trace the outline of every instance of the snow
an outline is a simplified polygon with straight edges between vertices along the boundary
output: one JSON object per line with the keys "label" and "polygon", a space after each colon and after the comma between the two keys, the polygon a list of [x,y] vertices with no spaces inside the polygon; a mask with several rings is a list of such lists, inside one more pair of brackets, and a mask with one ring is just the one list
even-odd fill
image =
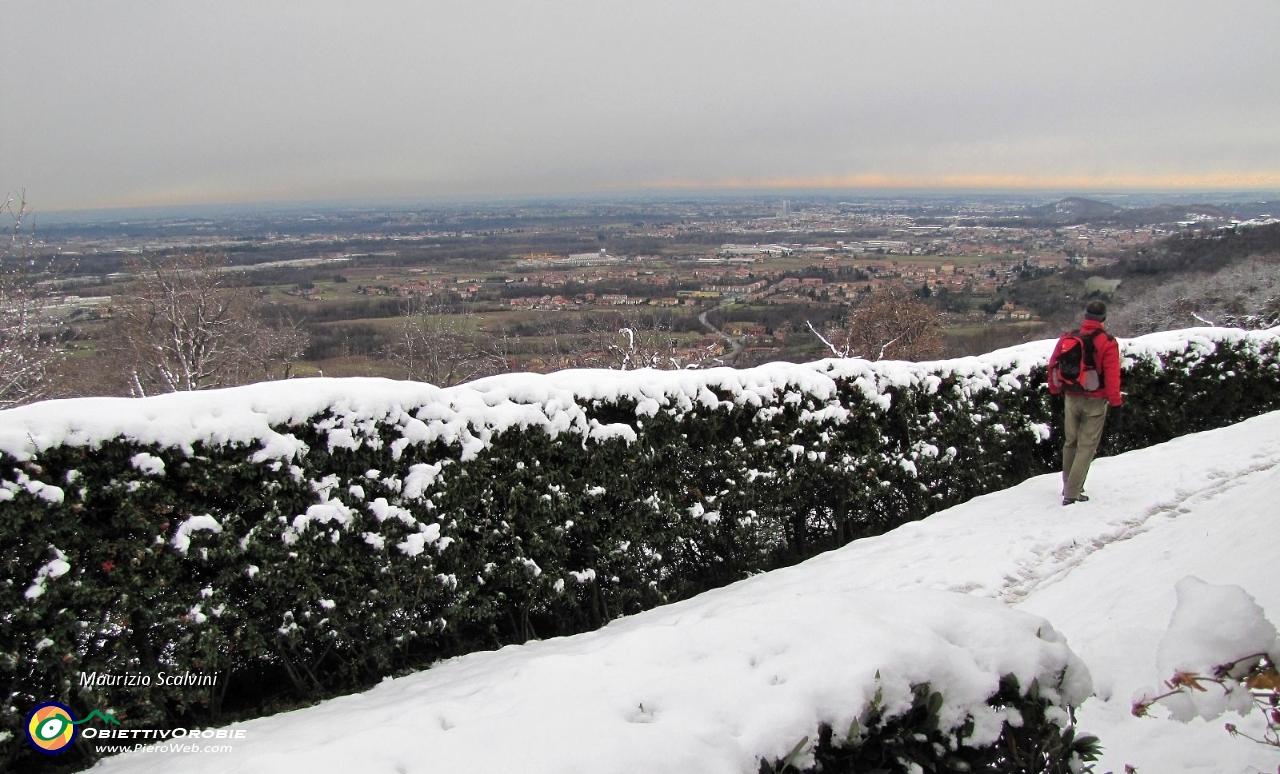
{"label": "snow", "polygon": [[436,524],[419,525],[420,531],[406,537],[405,541],[397,544],[397,548],[408,556],[415,556],[422,553],[429,542],[439,550],[443,550],[450,542],[450,538],[441,538],[440,533],[440,525]]}
{"label": "snow", "polygon": [[[616,622],[596,632],[476,653],[309,708],[235,725],[247,732],[230,753],[184,755],[183,771],[298,772],[589,772],[754,773],[759,757],[782,757],[823,721],[841,729],[879,689],[888,707],[901,706],[912,683],[927,679],[945,695],[944,718],[955,723],[968,711],[979,714],[978,735],[995,733],[1000,717],[982,717],[982,700],[999,674],[1014,673],[1022,680],[1066,670],[1065,698],[1079,702],[1078,726],[1100,737],[1106,752],[1096,771],[1235,773],[1275,770],[1277,753],[1225,733],[1222,719],[1175,722],[1158,706],[1144,719],[1130,713],[1133,694],[1167,679],[1169,666],[1221,660],[1218,646],[1251,649],[1276,636],[1261,619],[1280,620],[1280,584],[1275,583],[1274,528],[1280,489],[1280,416],[1279,412],[1094,463],[1087,487],[1092,500],[1063,508],[1059,475],[1042,476],[805,562]],[[97,771],[135,774],[173,770],[169,755],[131,754],[105,760]],[[1256,714],[1228,720],[1256,735],[1261,721]],[[1211,631],[1233,632],[1217,643]]]}
{"label": "snow", "polygon": [[222,532],[222,526],[213,516],[206,514],[204,515],[190,517],[178,526],[172,539],[172,544],[181,554],[186,555],[189,551],[191,539],[191,533],[204,530],[218,533]]}
{"label": "snow", "polygon": [[[1237,681],[1257,662],[1259,654],[1280,654],[1277,632],[1255,600],[1241,586],[1210,584],[1189,574],[1175,586],[1177,603],[1171,620],[1157,651],[1157,666],[1163,675],[1188,674],[1208,678],[1195,681],[1199,687],[1170,694],[1167,686],[1144,688],[1135,699],[1146,703],[1154,697],[1177,719],[1185,722],[1197,717],[1212,720],[1229,710],[1239,713],[1246,713],[1252,702],[1251,693]],[[1237,679],[1218,685],[1208,681],[1218,676],[1220,666]],[[1214,622],[1212,626],[1205,626],[1206,621]]]}
{"label": "snow", "polygon": [[131,466],[147,475],[154,475],[158,476],[164,474],[165,468],[163,460],[148,453],[143,452],[135,455],[131,458]]}
{"label": "snow", "polygon": [[[1190,574],[1175,586],[1177,605],[1168,629],[1158,651],[1157,664],[1162,673],[1171,675],[1176,671],[1196,671],[1210,674],[1212,667],[1260,653],[1278,652],[1275,626],[1266,620],[1256,601],[1241,587],[1233,585],[1212,585]],[[1205,628],[1201,623],[1207,619],[1216,621],[1215,627]]]}
{"label": "snow", "polygon": [[[823,405],[804,410],[807,421],[847,416],[838,400],[836,379],[849,379],[871,402],[887,409],[892,400],[888,388],[912,386],[936,392],[941,374],[956,377],[961,396],[1002,385],[1016,386],[1022,377],[1046,363],[1055,341],[1046,339],[973,357],[927,363],[831,359],[802,364],[772,363],[749,369],[717,368],[687,371],[579,369],[547,374],[504,374],[445,389],[426,384],[373,378],[313,378],[261,383],[235,389],[161,395],[145,399],[95,398],[47,401],[4,411],[0,416],[0,450],[22,461],[57,444],[94,447],[116,437],[192,453],[195,444],[259,446],[254,461],[289,460],[307,447],[286,428],[327,412],[331,415],[320,423],[330,450],[382,444],[372,420],[397,425],[402,436],[391,443],[398,455],[409,443],[428,444],[437,440],[459,445],[463,463],[486,447],[495,433],[512,428],[540,427],[553,437],[569,432],[585,437],[634,439],[634,429],[626,424],[602,425],[589,419],[583,407],[596,400],[635,400],[637,418],[665,410],[713,409],[725,403],[750,406],[801,401],[803,393]],[[1163,353],[1188,351],[1208,354],[1221,341],[1245,341],[1256,347],[1280,337],[1280,328],[1252,332],[1223,328],[1192,328],[1121,341],[1126,362],[1141,357],[1160,361]],[[139,455],[133,463],[156,475],[164,474],[161,459]],[[425,486],[438,471],[423,471]]]}
{"label": "snow", "polygon": [[35,599],[43,595],[47,579],[61,577],[71,570],[71,566],[66,560],[66,555],[55,547],[51,547],[56,557],[39,569],[35,578],[24,594],[25,599]]}
{"label": "snow", "polygon": [[65,498],[65,491],[59,487],[46,484],[42,482],[30,479],[23,471],[15,469],[13,482],[6,480],[0,483],[0,502],[12,500],[14,492],[21,488],[47,502],[55,505],[63,503]]}

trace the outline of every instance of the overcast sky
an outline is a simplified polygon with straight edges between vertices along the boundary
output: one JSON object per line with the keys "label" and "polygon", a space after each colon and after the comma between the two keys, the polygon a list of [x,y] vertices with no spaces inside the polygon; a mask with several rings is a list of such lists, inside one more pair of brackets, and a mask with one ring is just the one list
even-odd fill
{"label": "overcast sky", "polygon": [[725,187],[967,187],[1280,189],[1280,3],[1275,0],[1062,0],[376,0],[62,1],[0,0],[0,193],[22,189],[39,209],[285,200],[497,196]]}

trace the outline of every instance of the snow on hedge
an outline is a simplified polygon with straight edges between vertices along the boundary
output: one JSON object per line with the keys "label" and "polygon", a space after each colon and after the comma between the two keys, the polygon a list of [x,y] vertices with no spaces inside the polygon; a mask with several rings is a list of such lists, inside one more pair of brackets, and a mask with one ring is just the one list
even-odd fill
{"label": "snow on hedge", "polygon": [[[815,419],[840,417],[836,379],[850,379],[868,399],[885,409],[890,401],[889,388],[916,387],[929,394],[937,389],[942,374],[958,379],[962,395],[993,388],[1017,389],[1025,376],[1046,363],[1054,342],[1048,339],[973,357],[924,363],[830,359],[803,364],[773,363],[749,369],[718,368],[688,371],[572,369],[545,375],[525,373],[494,376],[444,390],[427,384],[372,378],[314,378],[262,383],[233,389],[164,395],[143,399],[95,398],[49,401],[0,412],[0,451],[22,460],[56,445],[94,446],[112,437],[190,450],[194,444],[262,444],[255,460],[290,459],[306,449],[296,437],[281,428],[330,411],[326,427],[330,448],[358,448],[365,443],[377,443],[376,424],[397,424],[401,437],[392,446],[440,440],[461,445],[463,462],[484,449],[494,434],[513,427],[540,427],[554,437],[566,432],[596,438],[635,436],[629,424],[601,425],[588,418],[583,406],[595,401],[634,400],[637,417],[651,416],[659,410],[687,411],[695,406],[714,408],[722,403],[713,390],[729,395],[737,405],[757,406],[799,400],[802,393],[828,404],[826,413],[809,413]],[[1220,328],[1200,328],[1153,334],[1120,342],[1126,362],[1143,357],[1159,363],[1167,352],[1211,353],[1220,341],[1244,342],[1258,348],[1280,337],[1280,328],[1251,332]],[[163,473],[148,457],[135,460],[134,465],[153,475]]]}

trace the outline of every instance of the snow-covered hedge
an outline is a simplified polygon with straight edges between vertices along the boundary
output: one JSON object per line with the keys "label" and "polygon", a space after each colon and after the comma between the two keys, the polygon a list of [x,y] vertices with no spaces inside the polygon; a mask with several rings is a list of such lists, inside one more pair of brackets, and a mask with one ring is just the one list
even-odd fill
{"label": "snow-covered hedge", "polygon": [[[382,380],[300,380],[157,398],[56,401],[0,412],[0,676],[0,733],[20,736],[26,709],[48,699],[159,722],[262,711],[276,703],[343,691],[439,657],[585,629],[882,531],[1055,467],[1059,443],[1042,384],[1050,341],[970,358],[926,364],[848,360],[683,372],[572,371],[495,377],[448,389]],[[1130,419],[1111,450],[1143,446],[1280,407],[1280,332],[1193,329],[1123,342]],[[79,676],[157,673],[218,674],[218,686],[84,686]]]}
{"label": "snow-covered hedge", "polygon": [[1074,724],[1073,705],[1064,701],[1062,676],[1047,681],[1043,689],[1037,681],[1024,691],[1013,676],[1003,677],[998,691],[988,697],[980,712],[967,715],[959,723],[944,717],[947,697],[927,683],[913,686],[908,705],[895,713],[885,712],[877,695],[843,732],[824,722],[813,737],[806,736],[783,758],[762,761],[758,774],[785,774],[789,772],[820,772],[824,774],[862,774],[866,772],[889,772],[907,774],[929,771],[1066,774],[1093,770],[1085,767],[1102,753],[1097,737],[1078,733]]}

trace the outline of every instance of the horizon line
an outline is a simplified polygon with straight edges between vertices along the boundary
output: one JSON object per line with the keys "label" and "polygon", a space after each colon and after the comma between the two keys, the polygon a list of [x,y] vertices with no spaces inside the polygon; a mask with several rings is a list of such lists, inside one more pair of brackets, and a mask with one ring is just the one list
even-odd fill
{"label": "horizon line", "polygon": [[823,195],[855,194],[872,198],[908,195],[1082,195],[1115,196],[1140,195],[1241,195],[1280,196],[1280,177],[1257,177],[1246,182],[1240,178],[1184,180],[1185,185],[1149,177],[1123,185],[1119,179],[1104,181],[1081,178],[1042,181],[1015,177],[950,178],[930,183],[906,180],[829,178],[754,180],[745,179],[708,182],[669,179],[644,186],[561,191],[452,194],[375,194],[344,198],[318,196],[313,198],[266,197],[234,200],[155,201],[141,202],[135,200],[95,205],[29,209],[28,213],[66,216],[99,213],[210,208],[252,208],[331,207],[346,204],[353,207],[397,203],[452,205],[513,203],[535,203],[545,201],[605,201],[636,197],[720,196]]}

